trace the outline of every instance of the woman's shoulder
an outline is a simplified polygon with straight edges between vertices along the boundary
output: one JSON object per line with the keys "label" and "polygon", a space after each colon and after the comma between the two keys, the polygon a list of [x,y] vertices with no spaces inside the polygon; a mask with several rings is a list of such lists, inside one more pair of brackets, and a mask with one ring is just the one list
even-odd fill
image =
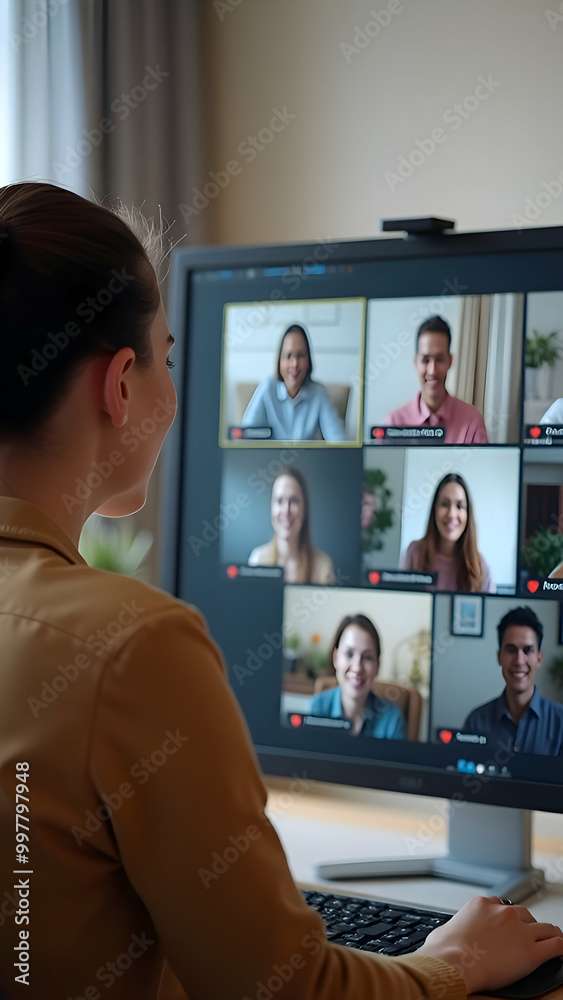
{"label": "woman's shoulder", "polygon": [[372,705],[376,711],[377,714],[384,714],[388,717],[401,717],[402,719],[403,714],[400,708],[391,700],[372,691],[370,694],[370,699],[372,699]]}
{"label": "woman's shoulder", "polygon": [[334,569],[331,557],[324,551],[315,547],[313,550],[313,556],[312,577],[314,577],[312,582],[321,583],[334,580]]}
{"label": "woman's shoulder", "polygon": [[99,639],[100,651],[103,645],[116,649],[137,631],[156,626],[160,620],[168,622],[177,620],[208,632],[204,618],[196,608],[183,602],[155,586],[133,577],[84,565],[73,567],[76,577],[72,586],[82,594],[79,632],[88,634],[88,639]]}
{"label": "woman's shoulder", "polygon": [[495,586],[494,588],[490,567],[482,553],[479,551],[479,557],[481,566],[482,582],[482,589],[486,592],[495,592]]}
{"label": "woman's shoulder", "polygon": [[405,551],[401,563],[401,568],[409,569],[412,568],[414,561],[420,550],[422,542],[422,539],[415,539],[410,542]]}
{"label": "woman's shoulder", "polygon": [[269,375],[259,381],[255,390],[255,396],[271,395],[275,391],[277,380],[273,375]]}
{"label": "woman's shoulder", "polygon": [[249,565],[274,565],[274,558],[273,543],[270,541],[262,545],[255,547],[251,552],[248,561]]}
{"label": "woman's shoulder", "polygon": [[563,421],[563,397],[560,397],[552,403],[542,417],[540,423],[558,423]]}
{"label": "woman's shoulder", "polygon": [[326,400],[330,400],[329,394],[325,385],[317,380],[311,378],[306,384],[308,388],[310,393],[315,395],[320,399]]}
{"label": "woman's shoulder", "polygon": [[314,694],[311,703],[310,709],[319,711],[320,710],[328,711],[333,705],[337,696],[338,690],[338,686],[333,686],[335,687],[328,688]]}

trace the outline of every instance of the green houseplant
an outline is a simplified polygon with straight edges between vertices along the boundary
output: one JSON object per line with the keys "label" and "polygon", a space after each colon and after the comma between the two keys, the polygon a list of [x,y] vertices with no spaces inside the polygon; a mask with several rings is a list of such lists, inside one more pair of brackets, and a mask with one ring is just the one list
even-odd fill
{"label": "green houseplant", "polygon": [[88,564],[96,568],[138,577],[143,577],[144,562],[153,544],[153,537],[150,532],[143,530],[135,531],[132,525],[122,520],[115,524],[107,524],[105,519],[94,515],[85,523],[79,543],[79,551]]}
{"label": "green houseplant", "polygon": [[369,524],[362,529],[362,551],[367,552],[378,551],[383,548],[383,535],[395,524],[395,512],[391,504],[393,494],[387,483],[387,473],[381,468],[365,470],[363,488],[365,494],[371,494],[374,499],[374,510]]}
{"label": "green houseplant", "polygon": [[522,550],[522,560],[525,568],[530,576],[547,577],[552,570],[563,558],[563,534],[548,528],[540,528],[529,538]]}
{"label": "green houseplant", "polygon": [[556,362],[563,357],[562,348],[558,341],[559,337],[559,331],[553,331],[547,334],[544,334],[534,328],[531,334],[526,338],[525,353],[525,367],[537,369],[545,365],[551,368],[555,366]]}
{"label": "green houseplant", "polygon": [[288,662],[288,669],[291,674],[297,670],[300,658],[301,646],[301,639],[298,633],[294,631],[290,631],[284,638],[284,654],[285,658]]}
{"label": "green houseplant", "polygon": [[552,394],[551,384],[552,376],[552,370],[558,361],[563,357],[563,353],[559,338],[559,331],[553,331],[546,333],[533,329],[526,339],[525,348],[526,383],[526,394],[529,399],[549,399]]}

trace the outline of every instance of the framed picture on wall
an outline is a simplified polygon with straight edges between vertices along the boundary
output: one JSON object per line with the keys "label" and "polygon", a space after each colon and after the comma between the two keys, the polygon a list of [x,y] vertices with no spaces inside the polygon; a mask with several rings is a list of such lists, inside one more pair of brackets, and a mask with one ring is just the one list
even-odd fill
{"label": "framed picture on wall", "polygon": [[482,597],[473,595],[454,595],[451,601],[451,634],[457,636],[482,638],[484,630],[484,601]]}

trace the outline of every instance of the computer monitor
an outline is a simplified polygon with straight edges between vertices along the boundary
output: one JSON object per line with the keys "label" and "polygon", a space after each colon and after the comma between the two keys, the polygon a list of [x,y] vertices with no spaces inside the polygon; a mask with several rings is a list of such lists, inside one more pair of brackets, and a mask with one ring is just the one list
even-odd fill
{"label": "computer monitor", "polygon": [[179,598],[200,607],[221,650],[265,772],[449,799],[449,854],[446,858],[325,865],[318,870],[326,877],[424,872],[476,882],[519,900],[539,886],[543,874],[530,866],[530,810],[562,811],[563,786],[563,228],[292,245],[175,250],[170,281],[169,319],[176,338],[178,416],[166,446],[162,530],[162,584]]}

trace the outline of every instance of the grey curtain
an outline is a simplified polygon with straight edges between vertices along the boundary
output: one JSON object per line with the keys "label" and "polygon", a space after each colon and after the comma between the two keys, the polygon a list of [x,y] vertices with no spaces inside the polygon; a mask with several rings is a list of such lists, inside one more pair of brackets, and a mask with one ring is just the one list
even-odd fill
{"label": "grey curtain", "polygon": [[[145,213],[170,224],[169,238],[174,241],[206,242],[207,213],[190,213],[188,225],[179,206],[192,204],[194,188],[201,184],[204,161],[198,0],[8,0],[10,11],[15,132],[14,153],[14,179],[50,181],[108,202],[119,199],[142,207]],[[148,527],[157,536],[158,478],[154,476],[148,505],[136,518],[139,527]],[[148,572],[153,580],[157,579],[158,544],[153,551]]]}
{"label": "grey curtain", "polygon": [[190,217],[189,234],[178,207],[193,200],[193,189],[200,181],[204,163],[200,83],[199,5],[196,0],[10,0],[12,32],[11,49],[15,56],[16,153],[15,170],[17,178],[50,180],[82,193],[142,204],[150,215],[161,212],[170,221],[175,220],[173,239],[185,234],[196,243],[205,239],[206,213]]}

